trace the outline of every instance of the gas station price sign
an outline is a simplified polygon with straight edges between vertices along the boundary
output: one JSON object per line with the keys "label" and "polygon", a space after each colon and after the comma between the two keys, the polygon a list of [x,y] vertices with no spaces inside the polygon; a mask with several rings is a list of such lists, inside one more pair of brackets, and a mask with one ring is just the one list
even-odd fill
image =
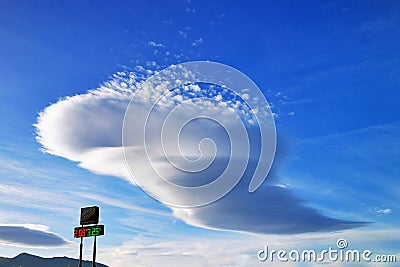
{"label": "gas station price sign", "polygon": [[89,237],[95,236],[99,236],[104,235],[104,225],[92,225],[94,226],[76,227],[74,229],[74,238]]}

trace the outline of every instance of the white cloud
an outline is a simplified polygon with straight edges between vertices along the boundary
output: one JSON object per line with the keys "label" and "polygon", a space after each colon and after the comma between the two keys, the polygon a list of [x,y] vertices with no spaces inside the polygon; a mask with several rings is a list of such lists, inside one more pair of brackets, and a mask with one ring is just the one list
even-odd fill
{"label": "white cloud", "polygon": [[181,239],[179,237],[169,241],[160,241],[140,236],[131,241],[126,242],[119,247],[112,250],[108,249],[103,252],[107,254],[106,258],[111,266],[125,266],[134,264],[140,266],[153,266],[162,262],[164,266],[168,267],[201,266],[253,266],[258,262],[250,254],[257,250],[261,246],[253,241],[256,240],[260,241],[260,238],[242,237],[240,239],[226,238],[218,240],[207,238],[193,237]]}
{"label": "white cloud", "polygon": [[203,38],[201,37],[193,41],[192,46],[196,46],[203,43]]}
{"label": "white cloud", "polygon": [[386,215],[391,214],[392,210],[388,208],[384,209],[378,209],[375,211],[379,214],[384,214]]}
{"label": "white cloud", "polygon": [[188,34],[187,32],[179,30],[178,32],[181,37],[186,38],[187,38]]}
{"label": "white cloud", "polygon": [[157,43],[153,41],[149,41],[148,44],[149,45],[155,47],[164,47],[166,46],[160,43]]}
{"label": "white cloud", "polygon": [[136,71],[143,72],[145,71],[145,68],[143,66],[139,65],[138,64],[135,68]]}
{"label": "white cloud", "polygon": [[26,224],[0,224],[0,243],[6,245],[16,246],[21,247],[55,247],[64,246],[69,244],[68,242],[58,235],[49,231],[49,227],[44,225]]}
{"label": "white cloud", "polygon": [[[257,259],[257,252],[267,246],[271,249],[278,250],[283,249],[288,251],[294,249],[301,251],[305,249],[314,249],[317,253],[330,247],[335,249],[337,240],[345,238],[349,245],[349,249],[357,249],[361,251],[368,249],[373,251],[373,255],[382,254],[399,254],[391,248],[380,245],[385,242],[394,243],[399,241],[397,230],[387,231],[370,230],[356,230],[344,232],[291,235],[255,235],[233,234],[227,237],[223,233],[207,237],[169,236],[167,232],[163,240],[143,236],[139,236],[115,248],[103,248],[99,254],[100,260],[114,267],[120,267],[135,264],[135,266],[157,266],[161,261],[165,267],[192,266],[212,267],[219,266],[318,266],[322,264],[313,263],[287,262],[283,263],[276,259],[271,262],[262,262]],[[328,260],[322,263],[331,266],[359,266],[360,263],[353,264],[345,262],[332,262]],[[376,266],[373,262],[362,262],[363,266]]]}
{"label": "white cloud", "polygon": [[[37,139],[42,145],[45,152],[79,162],[79,166],[98,174],[116,176],[135,184],[128,171],[124,161],[121,136],[125,110],[133,95],[136,100],[131,104],[137,111],[126,118],[125,124],[129,126],[128,131],[130,139],[125,149],[126,154],[132,159],[136,178],[140,177],[147,185],[156,195],[187,201],[193,199],[193,195],[169,191],[153,179],[155,170],[172,181],[190,186],[211,182],[213,178],[225,168],[230,151],[229,141],[221,128],[205,120],[183,128],[180,146],[181,151],[169,152],[169,160],[173,160],[183,152],[187,157],[199,157],[199,143],[206,137],[211,138],[218,149],[215,153],[213,146],[201,146],[202,162],[207,163],[213,154],[218,153],[213,165],[191,179],[187,179],[187,173],[181,172],[164,159],[164,148],[170,141],[164,142],[163,146],[146,148],[142,147],[139,140],[144,129],[152,134],[145,137],[157,143],[158,136],[167,118],[164,111],[176,107],[172,122],[174,126],[179,121],[205,114],[216,118],[227,129],[233,129],[232,133],[238,132],[238,118],[231,115],[236,112],[249,122],[253,119],[250,110],[247,106],[228,99],[216,102],[206,98],[211,91],[206,94],[196,86],[191,86],[180,92],[173,91],[163,96],[167,86],[178,85],[191,78],[188,72],[180,73],[176,78],[175,67],[171,68],[164,79],[157,76],[152,80],[141,84],[135,80],[135,75],[120,74],[113,80],[100,87],[85,94],[67,97],[48,107],[40,114],[36,125]],[[175,216],[190,224],[207,228],[264,233],[297,233],[315,231],[332,231],[357,226],[361,224],[329,218],[306,206],[302,200],[294,196],[288,189],[270,186],[265,186],[254,194],[248,194],[247,185],[251,177],[246,175],[232,192],[222,199],[210,205],[195,209],[173,209]],[[257,133],[250,128],[248,133],[252,146],[257,147]],[[248,170],[253,171],[257,162],[256,153],[250,156]],[[254,106],[258,111],[258,116],[263,116],[261,107]],[[240,160],[244,154],[232,156],[236,160]],[[151,116],[147,117],[147,110],[153,107]],[[147,156],[152,160],[152,165],[149,165]],[[182,125],[177,125],[170,129],[177,129]],[[175,137],[166,135],[172,141]],[[137,90],[138,86],[142,86],[143,90]],[[240,146],[245,145],[241,138]],[[232,165],[235,169],[241,166]],[[152,107],[157,102],[159,106]],[[144,120],[147,126],[142,125]]]}

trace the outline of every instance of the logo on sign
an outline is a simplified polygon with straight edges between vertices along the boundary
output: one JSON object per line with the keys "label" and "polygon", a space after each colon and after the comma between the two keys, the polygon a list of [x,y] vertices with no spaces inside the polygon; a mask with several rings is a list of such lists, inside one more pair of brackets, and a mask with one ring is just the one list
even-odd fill
{"label": "logo on sign", "polygon": [[80,220],[81,225],[93,224],[97,224],[99,220],[99,207],[95,206],[94,207],[90,207],[82,208],[81,211],[81,222]]}

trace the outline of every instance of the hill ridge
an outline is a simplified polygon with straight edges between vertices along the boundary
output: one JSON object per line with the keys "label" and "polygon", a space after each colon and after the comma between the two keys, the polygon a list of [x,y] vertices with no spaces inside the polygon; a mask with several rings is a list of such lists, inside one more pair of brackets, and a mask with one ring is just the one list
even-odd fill
{"label": "hill ridge", "polygon": [[[12,258],[0,257],[0,267],[76,267],[78,264],[78,259],[70,258],[65,256],[59,257],[46,258],[24,252]],[[82,261],[82,267],[92,267],[92,261]],[[107,267],[109,266],[96,262],[96,267]]]}

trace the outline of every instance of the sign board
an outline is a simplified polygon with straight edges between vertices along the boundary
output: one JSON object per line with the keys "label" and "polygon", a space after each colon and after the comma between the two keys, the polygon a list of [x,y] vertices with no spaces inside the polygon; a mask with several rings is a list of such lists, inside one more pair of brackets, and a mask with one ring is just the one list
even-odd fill
{"label": "sign board", "polygon": [[74,229],[74,238],[89,237],[96,236],[100,236],[104,235],[104,225],[93,225],[95,226],[76,227]]}
{"label": "sign board", "polygon": [[98,224],[99,220],[99,207],[95,206],[91,207],[89,207],[81,208],[81,212],[80,223],[81,225]]}

